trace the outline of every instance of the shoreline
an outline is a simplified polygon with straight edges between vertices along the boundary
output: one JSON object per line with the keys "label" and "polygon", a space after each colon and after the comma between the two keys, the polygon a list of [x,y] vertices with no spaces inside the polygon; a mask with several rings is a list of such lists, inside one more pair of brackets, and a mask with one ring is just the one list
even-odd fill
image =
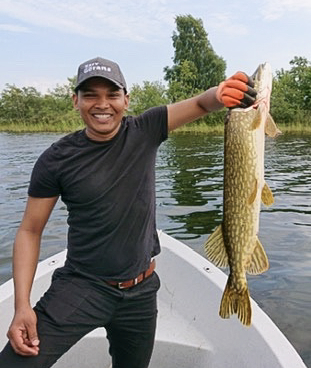
{"label": "shoreline", "polygon": [[[78,125],[73,124],[68,126],[64,125],[52,125],[42,124],[38,125],[18,124],[10,124],[6,125],[0,125],[0,132],[13,133],[70,133],[74,131],[79,130],[84,128],[84,124]],[[194,124],[190,125],[186,125],[171,133],[174,134],[202,134],[219,135],[223,135],[224,131],[224,125],[218,125],[212,126],[205,124]],[[300,124],[293,124],[289,126],[280,124],[278,124],[278,128],[280,129],[283,134],[304,134],[311,135],[311,126],[304,125]]]}
{"label": "shoreline", "polygon": [[[204,134],[219,135],[223,135],[224,133],[224,126],[222,125],[220,126],[205,126],[201,127],[189,126],[185,126],[178,129],[174,132],[172,133],[186,134],[190,133],[191,134]],[[293,135],[298,134],[302,134],[311,135],[311,126],[295,125],[288,126],[286,125],[278,124],[277,126],[283,134],[289,134]]]}

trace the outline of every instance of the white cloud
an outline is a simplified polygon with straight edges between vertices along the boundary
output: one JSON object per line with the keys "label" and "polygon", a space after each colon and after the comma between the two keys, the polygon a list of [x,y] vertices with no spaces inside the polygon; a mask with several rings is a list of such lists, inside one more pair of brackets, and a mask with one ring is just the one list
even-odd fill
{"label": "white cloud", "polygon": [[285,14],[289,12],[311,12],[311,0],[262,0],[262,12],[264,19],[269,20],[274,20],[280,18]]}
{"label": "white cloud", "polygon": [[29,28],[22,26],[21,26],[14,24],[0,24],[0,31],[13,32],[22,33],[26,33],[30,32]]}
{"label": "white cloud", "polygon": [[81,0],[57,0],[53,1],[47,0],[1,0],[0,12],[11,17],[36,26],[41,26],[53,28],[61,31],[99,38],[109,38],[128,39],[136,41],[144,41],[151,37],[155,38],[165,32],[163,29],[174,24],[173,14],[169,11],[165,0],[137,0],[133,1],[123,0],[116,1],[110,0],[91,0],[87,1]]}
{"label": "white cloud", "polygon": [[243,24],[236,22],[233,15],[229,13],[213,13],[208,16],[208,20],[207,23],[209,28],[217,29],[217,30],[230,35],[234,36],[241,35],[245,35],[249,33],[248,28]]}

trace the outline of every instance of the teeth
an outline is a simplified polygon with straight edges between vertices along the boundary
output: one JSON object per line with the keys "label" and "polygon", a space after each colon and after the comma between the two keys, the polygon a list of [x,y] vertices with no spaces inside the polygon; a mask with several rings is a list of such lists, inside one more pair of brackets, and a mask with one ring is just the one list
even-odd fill
{"label": "teeth", "polygon": [[110,114],[94,114],[94,117],[100,119],[105,119],[110,117],[112,115]]}

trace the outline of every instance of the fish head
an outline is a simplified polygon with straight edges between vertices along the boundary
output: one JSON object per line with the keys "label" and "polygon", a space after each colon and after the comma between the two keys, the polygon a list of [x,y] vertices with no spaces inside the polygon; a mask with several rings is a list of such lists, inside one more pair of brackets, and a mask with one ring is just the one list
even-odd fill
{"label": "fish head", "polygon": [[264,103],[266,106],[268,112],[270,108],[270,99],[272,88],[272,72],[271,65],[267,62],[264,63],[259,65],[258,67],[252,76],[252,77],[254,81],[254,87],[257,92],[257,95],[255,103],[253,106],[257,108],[259,104]]}

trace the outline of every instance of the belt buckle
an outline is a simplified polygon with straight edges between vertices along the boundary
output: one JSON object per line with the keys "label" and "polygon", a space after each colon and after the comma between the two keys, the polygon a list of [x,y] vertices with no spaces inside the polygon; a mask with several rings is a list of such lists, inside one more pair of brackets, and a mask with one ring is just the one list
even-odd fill
{"label": "belt buckle", "polygon": [[124,282],[118,282],[117,286],[119,287],[117,288],[122,290],[123,289],[129,288],[138,284],[138,277],[136,277],[136,278],[131,281],[134,281],[133,285],[129,286],[130,287],[123,286]]}

